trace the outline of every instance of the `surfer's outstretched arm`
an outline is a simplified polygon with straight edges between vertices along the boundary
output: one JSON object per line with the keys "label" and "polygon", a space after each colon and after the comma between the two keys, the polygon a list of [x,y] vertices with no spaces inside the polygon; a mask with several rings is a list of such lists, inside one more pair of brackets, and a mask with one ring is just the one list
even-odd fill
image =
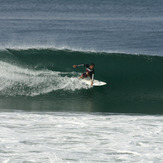
{"label": "surfer's outstretched arm", "polygon": [[73,68],[80,67],[86,67],[86,64],[81,64],[77,65],[73,65]]}

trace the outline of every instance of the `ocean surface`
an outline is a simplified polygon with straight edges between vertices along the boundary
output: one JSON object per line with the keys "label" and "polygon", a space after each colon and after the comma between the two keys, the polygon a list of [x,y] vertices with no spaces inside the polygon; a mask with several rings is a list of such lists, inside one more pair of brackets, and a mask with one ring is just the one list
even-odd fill
{"label": "ocean surface", "polygon": [[75,113],[41,112],[17,112],[4,113],[0,113],[0,131],[4,134],[0,134],[0,162],[5,163],[77,163],[75,162],[84,163],[116,163],[118,162],[133,163],[137,162],[142,163],[163,163],[163,120],[162,116],[142,116],[138,115],[102,114]]}
{"label": "ocean surface", "polygon": [[[68,163],[75,162],[89,163],[108,162],[122,162],[159,163],[163,162],[163,120],[162,116],[163,112],[163,0],[0,0],[0,123],[0,162],[5,163],[35,163],[39,162],[43,163],[64,162]],[[73,70],[72,64],[95,63],[95,79],[106,82],[107,85],[100,87],[92,87],[83,83],[78,77],[86,70],[82,67]]]}

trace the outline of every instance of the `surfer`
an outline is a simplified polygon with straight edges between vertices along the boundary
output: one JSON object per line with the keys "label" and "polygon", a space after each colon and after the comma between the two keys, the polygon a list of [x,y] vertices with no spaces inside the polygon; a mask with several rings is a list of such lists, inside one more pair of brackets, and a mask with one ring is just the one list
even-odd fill
{"label": "surfer", "polygon": [[79,67],[83,66],[81,67],[86,67],[86,71],[79,77],[83,79],[84,78],[90,77],[91,79],[91,85],[93,85],[94,77],[94,69],[95,65],[96,64],[92,63],[89,65],[87,64],[73,65],[73,68]]}

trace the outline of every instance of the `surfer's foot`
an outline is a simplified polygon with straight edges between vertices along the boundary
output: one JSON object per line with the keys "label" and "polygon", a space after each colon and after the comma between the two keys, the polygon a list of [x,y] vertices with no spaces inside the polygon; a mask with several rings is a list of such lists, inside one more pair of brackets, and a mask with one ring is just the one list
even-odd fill
{"label": "surfer's foot", "polygon": [[82,74],[79,78],[79,79],[83,79],[84,78]]}

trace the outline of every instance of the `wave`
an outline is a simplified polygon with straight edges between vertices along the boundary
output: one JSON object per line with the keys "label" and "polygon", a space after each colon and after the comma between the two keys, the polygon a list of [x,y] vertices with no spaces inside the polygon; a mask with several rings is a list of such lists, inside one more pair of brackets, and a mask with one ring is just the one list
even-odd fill
{"label": "wave", "polygon": [[0,61],[0,95],[14,96],[17,95],[22,96],[20,95],[27,96],[34,96],[42,94],[45,94],[54,91],[62,89],[65,90],[69,90],[73,91],[77,89],[82,89],[82,88],[86,89],[90,87],[88,86],[83,84],[78,78],[74,77],[68,77],[68,75],[71,76],[75,74],[73,73],[67,73],[54,71],[46,70],[34,70],[27,68],[25,68],[14,65],[4,62]]}
{"label": "wave", "polygon": [[[68,97],[71,99],[76,99],[80,103],[76,108],[81,105],[83,110],[82,103],[83,99],[89,103],[96,111],[101,111],[104,107],[103,111],[111,111],[116,112],[116,108],[127,108],[127,112],[133,108],[132,113],[136,110],[140,113],[142,107],[146,109],[155,108],[157,113],[161,111],[163,100],[163,57],[155,56],[138,55],[117,53],[74,51],[67,49],[59,50],[61,49],[6,49],[0,51],[0,97],[7,97],[37,97],[48,96],[47,100],[51,99],[55,100],[64,95],[67,97],[65,101],[60,100],[67,105]],[[109,84],[103,87],[97,87],[93,88],[82,83],[77,77],[85,70],[81,67],[76,69],[71,68],[73,64],[90,63],[95,62],[95,78],[99,80],[104,81]],[[97,105],[99,109],[97,109]]]}

